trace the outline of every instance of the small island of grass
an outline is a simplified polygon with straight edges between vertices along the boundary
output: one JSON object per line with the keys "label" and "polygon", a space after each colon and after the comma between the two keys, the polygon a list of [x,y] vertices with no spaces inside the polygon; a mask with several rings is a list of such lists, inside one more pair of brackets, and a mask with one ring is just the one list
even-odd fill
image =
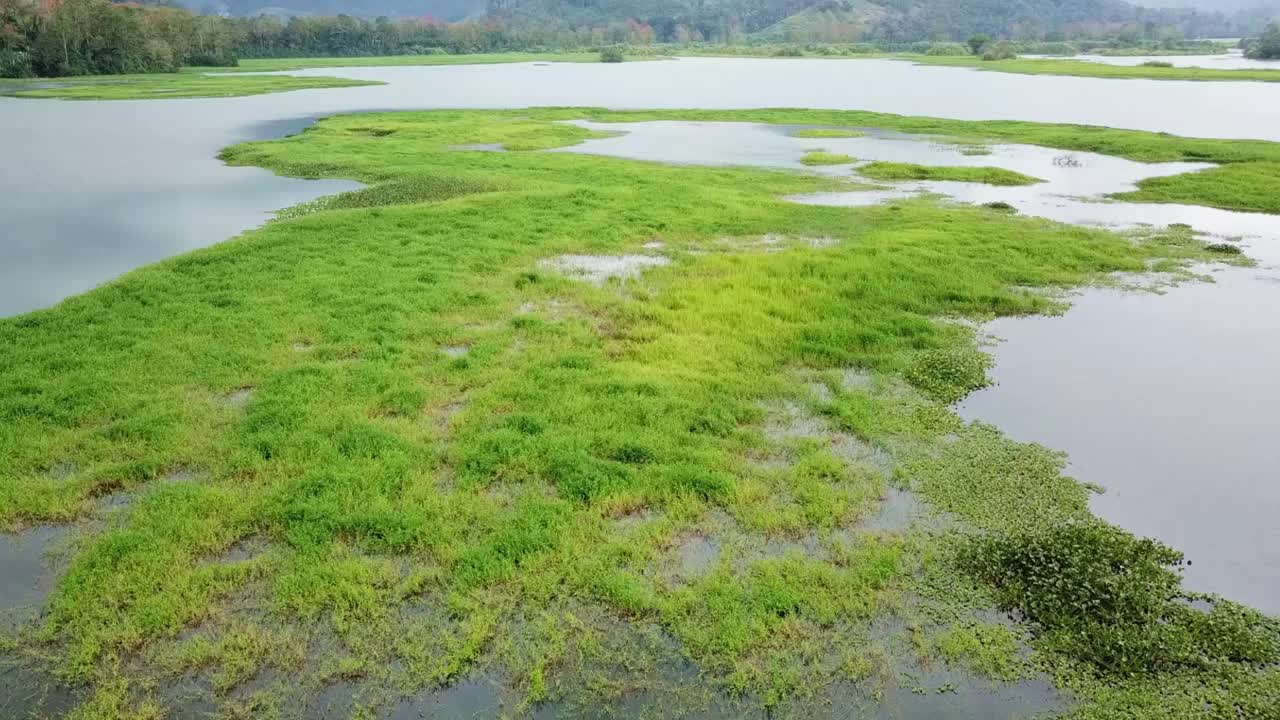
{"label": "small island of grass", "polygon": [[801,157],[800,162],[807,166],[818,166],[848,164],[856,161],[856,158],[846,154],[834,153],[823,151],[808,151]]}
{"label": "small island of grass", "polygon": [[331,77],[310,77],[220,74],[206,75],[180,73],[130,76],[104,76],[91,79],[79,78],[67,84],[29,89],[21,89],[13,93],[16,97],[79,100],[107,100],[207,98],[255,95],[307,89],[353,87],[385,84],[380,82]]}
{"label": "small island of grass", "polygon": [[970,182],[1004,186],[1030,185],[1043,181],[1024,174],[998,167],[970,167],[928,166],[908,163],[886,162],[872,162],[858,169],[863,176],[879,180],[920,180]]}

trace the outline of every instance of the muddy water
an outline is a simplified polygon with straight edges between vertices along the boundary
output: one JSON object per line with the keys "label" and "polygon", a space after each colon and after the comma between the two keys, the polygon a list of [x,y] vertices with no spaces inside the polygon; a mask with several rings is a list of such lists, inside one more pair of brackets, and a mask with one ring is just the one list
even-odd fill
{"label": "muddy water", "polygon": [[[1206,237],[1237,244],[1259,262],[1256,268],[1215,268],[1210,282],[1187,283],[1158,293],[1095,289],[1083,291],[1065,316],[1000,319],[986,329],[1002,341],[993,346],[995,385],[968,398],[958,409],[968,419],[994,423],[1013,437],[1068,451],[1074,476],[1107,489],[1091,503],[1097,514],[1138,534],[1158,538],[1185,552],[1191,562],[1186,584],[1280,614],[1280,484],[1273,480],[1279,453],[1273,435],[1280,426],[1280,384],[1274,380],[1274,363],[1280,356],[1280,217],[1192,206],[1105,201],[1107,194],[1131,190],[1140,179],[1211,167],[1192,163],[1144,164],[1106,156],[1015,145],[992,144],[985,155],[965,155],[974,150],[905,135],[870,130],[859,138],[805,139],[790,137],[791,128],[738,123],[663,122],[608,126],[626,135],[590,141],[565,151],[684,163],[802,168],[799,159],[807,149],[820,148],[860,159],[954,166],[997,166],[1040,178],[1043,183],[1015,188],[952,182],[881,183],[889,189],[815,194],[791,198],[803,203],[855,206],[926,194],[941,195],[963,203],[1006,202],[1025,214],[1076,224],[1120,229],[1185,223]],[[833,176],[856,178],[856,164],[812,169]]]}
{"label": "muddy water", "polygon": [[1014,119],[1095,124],[1203,136],[1280,139],[1280,84],[1131,81],[1007,74],[870,59],[841,60],[688,58],[679,60],[606,64],[522,64],[448,67],[334,68],[296,73],[380,80],[386,86],[311,90],[241,98],[79,102],[0,98],[0,281],[0,317],[54,304],[146,263],[220,241],[262,222],[273,210],[351,186],[333,181],[313,182],[279,178],[259,169],[225,167],[214,158],[225,145],[292,132],[317,116],[356,111],[438,108],[514,108],[541,105],[599,106],[621,108],[723,108],[798,107],[869,110],[964,119]]}
{"label": "muddy water", "polygon": [[0,535],[0,620],[0,628],[13,628],[33,618],[53,588],[56,577],[55,554],[68,532],[68,528],[60,526],[41,526],[13,535]]}

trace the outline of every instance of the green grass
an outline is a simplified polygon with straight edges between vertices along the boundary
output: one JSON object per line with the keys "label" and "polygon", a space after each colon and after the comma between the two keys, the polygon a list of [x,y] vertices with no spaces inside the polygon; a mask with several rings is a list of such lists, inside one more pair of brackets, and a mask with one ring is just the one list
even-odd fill
{"label": "green grass", "polygon": [[352,87],[384,84],[379,82],[326,77],[196,75],[188,73],[175,74],[97,77],[88,82],[78,78],[56,87],[18,90],[12,94],[18,97],[87,100],[165,99],[227,97],[264,94],[307,89]]}
{"label": "green grass", "polygon": [[813,128],[797,130],[789,134],[793,137],[818,139],[825,138],[847,138],[862,137],[864,133],[854,130],[834,128]]}
{"label": "green grass", "polygon": [[928,166],[906,163],[878,161],[859,167],[857,172],[866,177],[879,180],[925,180],[981,183],[1004,186],[1029,185],[1044,181],[1013,171],[996,167]]}
{"label": "green grass", "polygon": [[1227,69],[1146,65],[1124,66],[1070,59],[1034,59],[1020,58],[986,61],[974,56],[937,56],[911,55],[903,57],[919,64],[952,67],[966,67],[989,71],[1039,75],[1063,75],[1107,79],[1136,79],[1192,81],[1235,81],[1280,82],[1280,70],[1260,69]]}
{"label": "green grass", "polygon": [[856,158],[845,154],[825,152],[825,151],[813,150],[815,151],[808,151],[801,157],[800,162],[805,165],[810,166],[817,166],[847,164],[855,162]]}
{"label": "green grass", "polygon": [[[163,699],[153,689],[194,673],[228,715],[287,716],[321,688],[342,679],[360,685],[370,715],[395,699],[490,669],[525,710],[548,699],[616,709],[644,687],[664,715],[726,692],[751,709],[817,702],[836,679],[898,678],[897,666],[866,644],[872,620],[901,610],[921,568],[938,568],[959,531],[880,533],[859,526],[891,480],[914,488],[964,527],[999,534],[1088,515],[1082,486],[1060,475],[1060,457],[963,422],[944,404],[987,381],[972,329],[944,319],[1050,312],[1059,305],[1029,288],[1071,288],[1111,272],[1219,258],[1182,231],[1133,236],[918,200],[865,208],[806,207],[779,198],[841,185],[811,173],[666,165],[537,150],[576,144],[593,133],[558,119],[769,118],[779,122],[841,125],[869,115],[796,111],[623,113],[549,108],[515,111],[437,111],[332,117],[293,137],[229,147],[223,159],[295,177],[352,177],[371,186],[294,212],[229,242],[150,265],[51,308],[0,322],[0,524],[9,528],[97,517],[96,498],[124,490],[134,497],[78,543],[42,620],[18,638],[22,653],[48,659],[64,678],[89,685],[85,717],[148,716]],[[670,264],[595,285],[563,275],[545,261],[564,254],[663,254]],[[1082,707],[1176,688],[1194,700],[1210,693],[1191,674],[1098,684],[1080,695]],[[944,635],[941,653],[999,677],[1009,668],[1006,637]],[[1259,707],[1275,672],[1223,665]],[[1126,134],[1132,152],[1187,152],[1178,138]],[[950,130],[1003,127],[1037,137],[1068,137],[1063,128],[950,124]],[[883,449],[896,460],[894,476],[857,450]],[[930,127],[937,121],[879,116],[883,126]],[[469,143],[502,143],[505,154],[454,150]],[[672,678],[685,657],[701,672]],[[689,560],[703,547],[715,552],[700,568]]]}
{"label": "green grass", "polygon": [[1182,203],[1203,204],[1225,209],[1257,212],[1280,213],[1280,195],[1276,191],[1276,179],[1280,177],[1280,162],[1245,162],[1218,167],[1194,173],[1142,180],[1138,184],[1138,190],[1114,195],[1116,199],[1134,202]]}
{"label": "green grass", "polygon": [[[316,68],[429,66],[542,62],[599,62],[599,53],[479,53],[462,55],[399,55],[395,56],[243,59],[237,67],[187,67],[176,73],[3,80],[8,93],[17,97],[89,100],[201,98],[253,95],[304,89],[346,87],[384,84],[379,82],[327,77],[255,76],[233,77],[238,73],[287,71]],[[33,85],[52,84],[57,87],[27,89]],[[655,57],[641,57],[637,60],[659,59]]]}

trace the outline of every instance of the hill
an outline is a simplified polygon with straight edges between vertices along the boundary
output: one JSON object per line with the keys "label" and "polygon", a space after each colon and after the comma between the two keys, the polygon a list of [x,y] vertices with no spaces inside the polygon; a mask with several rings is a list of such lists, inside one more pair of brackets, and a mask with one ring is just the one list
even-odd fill
{"label": "hill", "polygon": [[998,37],[1055,38],[1060,35],[1097,36],[1129,33],[1153,39],[1162,33],[1199,37],[1228,35],[1237,27],[1224,15],[1195,10],[1147,9],[1118,0],[489,0],[487,15],[519,25],[570,28],[605,27],[630,20],[651,28],[656,40],[738,41],[750,36],[797,42],[853,42],[867,40],[906,42],[921,40],[963,40],[979,32]]}
{"label": "hill", "polygon": [[251,17],[265,14],[275,16],[312,15],[331,16],[342,14],[366,18],[386,17],[395,18],[428,17],[450,21],[473,19],[484,14],[486,7],[485,0],[180,0],[181,4],[194,11],[211,14]]}

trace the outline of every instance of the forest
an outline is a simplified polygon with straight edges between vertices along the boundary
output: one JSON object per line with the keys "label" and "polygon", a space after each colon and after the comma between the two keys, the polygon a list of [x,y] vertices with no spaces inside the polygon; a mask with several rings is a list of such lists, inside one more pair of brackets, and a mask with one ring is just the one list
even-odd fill
{"label": "forest", "polygon": [[[367,19],[350,15],[298,15],[284,19],[271,13],[242,18],[197,13],[173,4],[114,3],[110,0],[0,0],[0,77],[35,77],[171,72],[183,66],[231,66],[241,58],[455,54],[514,51],[556,51],[618,45],[773,42],[806,43],[865,43],[864,50],[918,50],[912,43],[965,40],[975,34],[1044,42],[1101,38],[1119,44],[1173,47],[1185,37],[1254,36],[1260,29],[1220,14],[1185,10],[1147,10],[1114,0],[1071,0],[1067,2],[990,0],[962,3],[958,0],[878,0],[878,4],[840,0],[727,0],[704,2],[681,0],[490,0],[483,19],[452,22],[431,17]],[[1265,57],[1275,42],[1258,42],[1252,53]]]}
{"label": "forest", "polygon": [[236,63],[236,51],[225,20],[215,16],[198,15],[177,7],[114,3],[103,0],[0,0],[0,76],[11,77],[147,73],[177,71],[181,65],[231,65]]}

